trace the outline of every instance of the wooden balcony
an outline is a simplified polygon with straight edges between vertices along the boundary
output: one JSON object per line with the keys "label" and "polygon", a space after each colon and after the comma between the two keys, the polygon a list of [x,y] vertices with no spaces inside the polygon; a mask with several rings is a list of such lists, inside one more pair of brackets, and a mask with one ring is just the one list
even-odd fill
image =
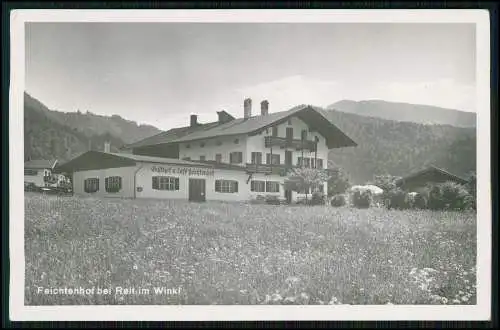
{"label": "wooden balcony", "polygon": [[255,164],[247,163],[246,166],[247,173],[253,173],[274,174],[284,176],[286,175],[289,169],[293,167],[292,165],[277,164],[273,165],[267,164]]}
{"label": "wooden balcony", "polygon": [[290,148],[290,149],[315,151],[318,144],[314,141],[309,140],[293,139],[289,139],[281,137],[265,136],[265,148],[273,147]]}

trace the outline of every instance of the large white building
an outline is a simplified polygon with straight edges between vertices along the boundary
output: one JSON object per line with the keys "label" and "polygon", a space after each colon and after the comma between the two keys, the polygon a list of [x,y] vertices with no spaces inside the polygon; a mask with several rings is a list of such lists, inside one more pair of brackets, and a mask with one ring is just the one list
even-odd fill
{"label": "large white building", "polygon": [[[73,190],[75,194],[141,198],[160,198],[185,199],[197,201],[214,200],[226,200],[243,201],[261,196],[273,195],[291,201],[297,198],[297,194],[282,188],[288,169],[299,166],[327,169],[329,149],[357,145],[324,116],[321,109],[312,106],[302,105],[286,111],[270,113],[268,101],[262,101],[259,115],[252,115],[251,99],[245,99],[244,104],[244,117],[238,119],[223,111],[218,112],[218,121],[209,123],[198,123],[196,115],[191,115],[189,126],[169,130],[135,143],[124,146],[122,154],[90,151],[62,165],[58,169],[73,174]],[[322,187],[326,194],[327,188],[326,181]]]}

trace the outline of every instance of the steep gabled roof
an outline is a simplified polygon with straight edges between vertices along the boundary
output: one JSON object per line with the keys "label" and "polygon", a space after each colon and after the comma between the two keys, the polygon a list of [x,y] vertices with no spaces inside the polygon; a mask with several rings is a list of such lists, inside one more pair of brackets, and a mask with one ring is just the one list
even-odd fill
{"label": "steep gabled roof", "polygon": [[55,172],[69,172],[88,170],[125,167],[134,166],[138,163],[143,162],[147,163],[168,164],[175,165],[212,168],[212,166],[205,164],[178,159],[159,157],[144,156],[125,153],[108,153],[97,151],[88,151],[69,161],[56,167]]}
{"label": "steep gabled roof", "polygon": [[416,180],[426,175],[433,174],[437,175],[444,180],[449,181],[453,181],[459,183],[466,184],[467,180],[463,178],[453,174],[441,168],[432,165],[424,169],[411,174],[398,180],[397,183],[399,185],[403,185],[411,181]]}
{"label": "steep gabled roof", "polygon": [[35,169],[53,169],[56,164],[57,164],[57,160],[31,160],[24,163],[24,168]]}
{"label": "steep gabled roof", "polygon": [[175,128],[129,145],[124,146],[124,148],[134,148],[160,144],[165,144],[185,142],[208,139],[217,137],[255,133],[284,121],[292,116],[296,116],[315,129],[326,138],[328,148],[334,148],[352,146],[358,145],[327,119],[321,108],[305,105],[300,105],[287,111],[277,112],[262,116],[255,116],[248,118],[238,118],[225,123],[214,122],[190,127]]}

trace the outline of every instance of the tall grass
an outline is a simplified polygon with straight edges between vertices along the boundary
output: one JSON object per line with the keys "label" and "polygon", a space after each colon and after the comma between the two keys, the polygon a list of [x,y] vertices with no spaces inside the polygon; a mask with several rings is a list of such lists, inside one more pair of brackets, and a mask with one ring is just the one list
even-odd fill
{"label": "tall grass", "polygon": [[[33,195],[25,196],[25,230],[26,282],[25,301],[26,305],[65,304],[330,304],[475,304],[476,214],[470,213],[428,211],[336,208],[321,206],[296,207],[221,203],[191,203],[184,201],[103,199]],[[72,287],[95,288],[94,294],[46,294],[38,292],[39,288]],[[140,294],[115,294],[118,286],[138,289],[147,288],[151,292]],[[172,294],[154,294],[153,287],[173,288]],[[112,294],[96,294],[98,289],[108,288]]]}

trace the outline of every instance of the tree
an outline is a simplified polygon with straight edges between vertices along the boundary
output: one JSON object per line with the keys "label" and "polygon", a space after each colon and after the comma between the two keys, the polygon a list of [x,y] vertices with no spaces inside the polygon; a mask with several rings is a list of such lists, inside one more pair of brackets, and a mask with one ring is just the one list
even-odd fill
{"label": "tree", "polygon": [[302,167],[300,168],[295,168],[291,169],[284,183],[285,189],[294,191],[298,193],[305,192],[307,202],[308,191],[318,187],[328,181],[330,177],[327,171],[323,169],[308,168]]}
{"label": "tree", "polygon": [[328,196],[332,196],[345,193],[350,186],[349,178],[345,172],[341,168],[337,167],[335,168],[329,169],[328,190]]}

